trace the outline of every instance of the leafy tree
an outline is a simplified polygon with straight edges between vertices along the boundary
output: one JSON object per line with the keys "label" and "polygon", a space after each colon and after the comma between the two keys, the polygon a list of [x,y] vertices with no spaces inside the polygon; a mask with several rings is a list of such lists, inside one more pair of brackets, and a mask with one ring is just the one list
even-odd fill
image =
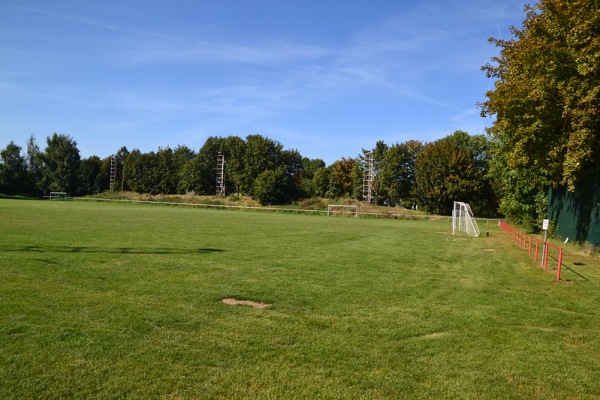
{"label": "leafy tree", "polygon": [[159,158],[157,154],[153,152],[147,153],[141,153],[138,149],[134,149],[125,159],[124,168],[125,183],[129,189],[141,193],[157,194],[161,192],[159,190],[161,176],[159,166]]}
{"label": "leafy tree", "polygon": [[328,190],[325,196],[329,198],[352,197],[355,193],[355,182],[356,168],[359,168],[358,160],[353,158],[344,158],[344,157],[330,166],[330,178]]}
{"label": "leafy tree", "polygon": [[[124,187],[124,179],[123,172],[125,159],[126,159],[129,153],[128,148],[124,146],[119,149],[115,155],[116,163],[116,179],[115,183],[117,187],[111,189],[115,190],[119,190]],[[108,175],[108,181],[110,186],[110,175]]]}
{"label": "leafy tree", "polygon": [[406,207],[410,207],[414,204],[413,194],[413,190],[415,183],[415,175],[414,171],[416,159],[423,147],[422,143],[417,141],[411,141],[403,143],[392,145],[381,155],[381,161],[378,162],[378,169],[374,184],[377,188],[377,196],[380,203],[392,206],[401,205]]}
{"label": "leafy tree", "polygon": [[157,170],[157,180],[155,189],[158,193],[165,194],[172,194],[177,192],[178,182],[178,178],[177,169],[174,160],[174,151],[169,147],[164,148],[160,148],[156,154]]}
{"label": "leafy tree", "polygon": [[282,155],[283,146],[278,142],[257,134],[247,136],[245,150],[243,171],[240,178],[240,184],[242,193],[254,196],[254,182],[263,171],[275,169],[283,164]]}
{"label": "leafy tree", "polygon": [[173,156],[174,170],[176,171],[177,181],[177,193],[182,194],[186,193],[188,190],[184,187],[186,186],[185,181],[186,183],[185,175],[187,171],[186,168],[187,163],[194,159],[195,155],[193,150],[186,146],[179,146],[173,151]]}
{"label": "leafy tree", "polygon": [[[536,221],[545,216],[545,210],[540,214],[534,211],[538,208],[535,199],[544,196],[549,185],[566,184],[572,189],[577,181],[587,179],[600,169],[600,106],[600,3],[596,0],[542,0],[533,6],[527,6],[522,28],[511,28],[513,38],[509,40],[490,39],[500,50],[500,54],[482,68],[487,76],[496,80],[494,89],[487,92],[487,100],[481,104],[482,115],[497,117],[488,132],[495,138],[494,156],[500,160],[492,169],[503,190],[501,210],[514,219]],[[514,177],[527,177],[528,182]]]}
{"label": "leafy tree", "polygon": [[263,205],[282,204],[289,201],[290,191],[290,187],[293,185],[292,178],[284,166],[281,166],[275,169],[269,169],[260,173],[254,183],[254,198]]}
{"label": "leafy tree", "polygon": [[224,138],[218,137],[209,137],[196,155],[186,162],[180,171],[180,190],[189,191],[193,191],[200,194],[212,195],[216,193],[216,179],[217,157],[219,152],[223,153],[225,160],[225,184],[227,194],[234,191],[239,193],[240,181],[243,172],[244,164],[243,159],[245,152],[245,142],[237,136]]}
{"label": "leafy tree", "polygon": [[352,191],[349,197],[356,199],[361,199],[363,194],[363,188],[364,170],[361,164],[358,159],[355,159],[355,163],[352,167],[351,175],[352,183]]}
{"label": "leafy tree", "polygon": [[78,188],[79,182],[78,176],[80,163],[80,156],[76,141],[67,135],[54,133],[52,136],[47,138],[47,146],[44,152],[37,154],[38,158],[40,173],[40,179],[38,183],[39,188],[44,192],[55,191],[61,191],[69,193],[76,193]]}
{"label": "leafy tree", "polygon": [[178,173],[179,175],[179,182],[178,189],[179,193],[184,193],[191,192],[198,193],[197,188],[198,187],[199,175],[197,168],[196,169],[198,155],[196,154],[193,158],[184,164],[180,169]]}
{"label": "leafy tree", "polygon": [[[197,194],[210,195],[216,194],[216,179],[217,157],[218,153],[223,151],[225,144],[225,139],[218,137],[209,137],[197,154],[195,158],[186,163],[184,170],[187,177],[183,180],[186,182],[187,190],[194,190]],[[226,157],[226,162],[230,161]]]}
{"label": "leafy tree", "polygon": [[471,203],[474,213],[480,213],[486,210],[482,203],[488,199],[481,198],[486,189],[486,170],[480,162],[483,156],[475,152],[482,137],[474,138],[462,131],[458,131],[453,134],[437,141],[425,145],[422,152],[418,155],[415,165],[415,194],[420,203],[424,205],[428,211],[439,214],[447,215],[451,214],[454,201],[463,201]]}
{"label": "leafy tree", "polygon": [[321,168],[325,168],[326,164],[324,160],[320,159],[310,159],[307,157],[303,157],[301,161],[302,165],[302,169],[306,174],[309,179],[312,179],[316,171]]}
{"label": "leafy tree", "polygon": [[246,142],[238,136],[230,136],[225,139],[224,143],[225,167],[225,180],[227,193],[234,192],[240,195],[244,174],[244,159],[246,152]]}
{"label": "leafy tree", "polygon": [[27,183],[29,190],[30,194],[43,195],[38,189],[38,185],[37,183],[40,178],[39,159],[40,161],[40,149],[38,145],[34,135],[32,133],[27,141],[26,160],[26,166],[28,174]]}
{"label": "leafy tree", "polygon": [[312,196],[321,197],[326,197],[329,191],[329,187],[331,179],[331,168],[322,167],[315,170],[312,180]]}
{"label": "leafy tree", "polygon": [[27,188],[28,176],[26,166],[26,162],[24,158],[21,154],[21,148],[12,141],[0,152],[0,193],[10,195],[23,194],[27,192]]}
{"label": "leafy tree", "polygon": [[[99,192],[110,190],[110,182],[111,162],[112,156],[103,158],[102,160],[98,177]],[[122,188],[125,190],[129,190],[126,184],[125,179],[122,183]]]}
{"label": "leafy tree", "polygon": [[194,157],[194,152],[186,146],[179,146],[174,150],[168,148],[159,148],[157,153],[158,171],[158,180],[156,190],[160,193],[165,194],[186,193],[186,180],[183,175],[189,171],[184,166]]}
{"label": "leafy tree", "polygon": [[[387,161],[386,157],[389,149],[389,147],[384,141],[380,140],[376,142],[375,148],[372,151],[373,158],[374,176],[376,177],[380,174],[381,170],[385,169]],[[376,204],[382,204],[383,202],[380,193],[381,189],[379,180],[375,179],[373,183],[373,188]],[[360,192],[360,196],[362,196],[362,186]],[[361,175],[360,180],[364,179]]]}
{"label": "leafy tree", "polygon": [[[324,161],[320,159],[310,159],[306,157],[301,158],[302,170],[298,178],[298,187],[300,191],[300,195],[303,197],[308,197],[319,196],[316,193],[316,185],[313,180],[315,176],[317,170],[324,169],[326,165]],[[322,196],[326,193],[327,189],[325,189],[320,196]]]}
{"label": "leafy tree", "polygon": [[81,195],[96,194],[100,192],[101,188],[100,179],[102,178],[101,171],[103,161],[97,156],[94,155],[81,161],[78,174],[79,180],[79,186],[78,193]]}
{"label": "leafy tree", "polygon": [[296,149],[289,149],[281,151],[281,157],[282,167],[285,174],[284,180],[283,181],[286,194],[283,198],[286,202],[290,202],[299,198],[302,197],[301,185],[305,175],[303,169],[302,156]]}
{"label": "leafy tree", "polygon": [[[128,190],[137,191],[142,187],[141,183],[143,171],[140,161],[141,153],[139,149],[133,149],[128,155],[125,160],[123,173],[124,175],[124,185]],[[103,165],[105,165],[107,160],[110,162],[110,157],[107,157]]]}

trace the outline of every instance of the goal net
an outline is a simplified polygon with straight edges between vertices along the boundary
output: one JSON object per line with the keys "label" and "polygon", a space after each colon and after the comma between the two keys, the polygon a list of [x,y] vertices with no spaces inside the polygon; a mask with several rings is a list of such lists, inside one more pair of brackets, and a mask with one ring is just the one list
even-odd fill
{"label": "goal net", "polygon": [[47,197],[51,200],[54,200],[67,201],[67,194],[64,192],[50,192],[50,195]]}
{"label": "goal net", "polygon": [[452,233],[453,235],[459,232],[463,232],[470,236],[477,237],[479,236],[480,232],[470,207],[468,203],[460,202],[454,202],[454,206],[452,214]]}
{"label": "goal net", "polygon": [[329,216],[341,216],[358,218],[359,213],[358,206],[352,205],[328,205],[328,209],[327,214]]}

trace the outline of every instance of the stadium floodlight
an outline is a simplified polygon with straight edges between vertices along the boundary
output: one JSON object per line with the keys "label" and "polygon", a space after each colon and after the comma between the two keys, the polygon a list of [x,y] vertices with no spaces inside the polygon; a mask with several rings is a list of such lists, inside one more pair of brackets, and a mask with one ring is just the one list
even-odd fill
{"label": "stadium floodlight", "polygon": [[480,233],[477,223],[474,216],[468,203],[460,202],[454,202],[454,205],[452,213],[452,233],[453,235],[459,232],[463,232],[470,236],[474,237],[478,237]]}

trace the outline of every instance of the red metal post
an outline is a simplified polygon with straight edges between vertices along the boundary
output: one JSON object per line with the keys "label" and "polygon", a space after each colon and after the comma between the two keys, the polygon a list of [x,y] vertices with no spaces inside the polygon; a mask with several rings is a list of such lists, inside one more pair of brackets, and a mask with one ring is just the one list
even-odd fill
{"label": "red metal post", "polygon": [[557,272],[556,276],[556,280],[558,281],[560,280],[561,268],[562,262],[563,250],[561,247],[559,250],[558,261]]}

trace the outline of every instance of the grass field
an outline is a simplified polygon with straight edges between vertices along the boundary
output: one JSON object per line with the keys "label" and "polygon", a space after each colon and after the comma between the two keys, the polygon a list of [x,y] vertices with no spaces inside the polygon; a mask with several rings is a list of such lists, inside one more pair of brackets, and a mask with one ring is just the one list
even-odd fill
{"label": "grass field", "polygon": [[[494,226],[480,226],[484,234],[481,238],[451,237],[449,223],[324,217],[210,210],[179,207],[98,203],[0,200],[0,399],[104,398],[108,399],[273,398],[340,399],[416,398],[587,399],[600,398],[600,261],[596,258],[567,253],[562,282],[555,282],[554,275],[537,267],[529,256]],[[229,297],[272,304],[265,309],[225,305],[221,300]]]}

